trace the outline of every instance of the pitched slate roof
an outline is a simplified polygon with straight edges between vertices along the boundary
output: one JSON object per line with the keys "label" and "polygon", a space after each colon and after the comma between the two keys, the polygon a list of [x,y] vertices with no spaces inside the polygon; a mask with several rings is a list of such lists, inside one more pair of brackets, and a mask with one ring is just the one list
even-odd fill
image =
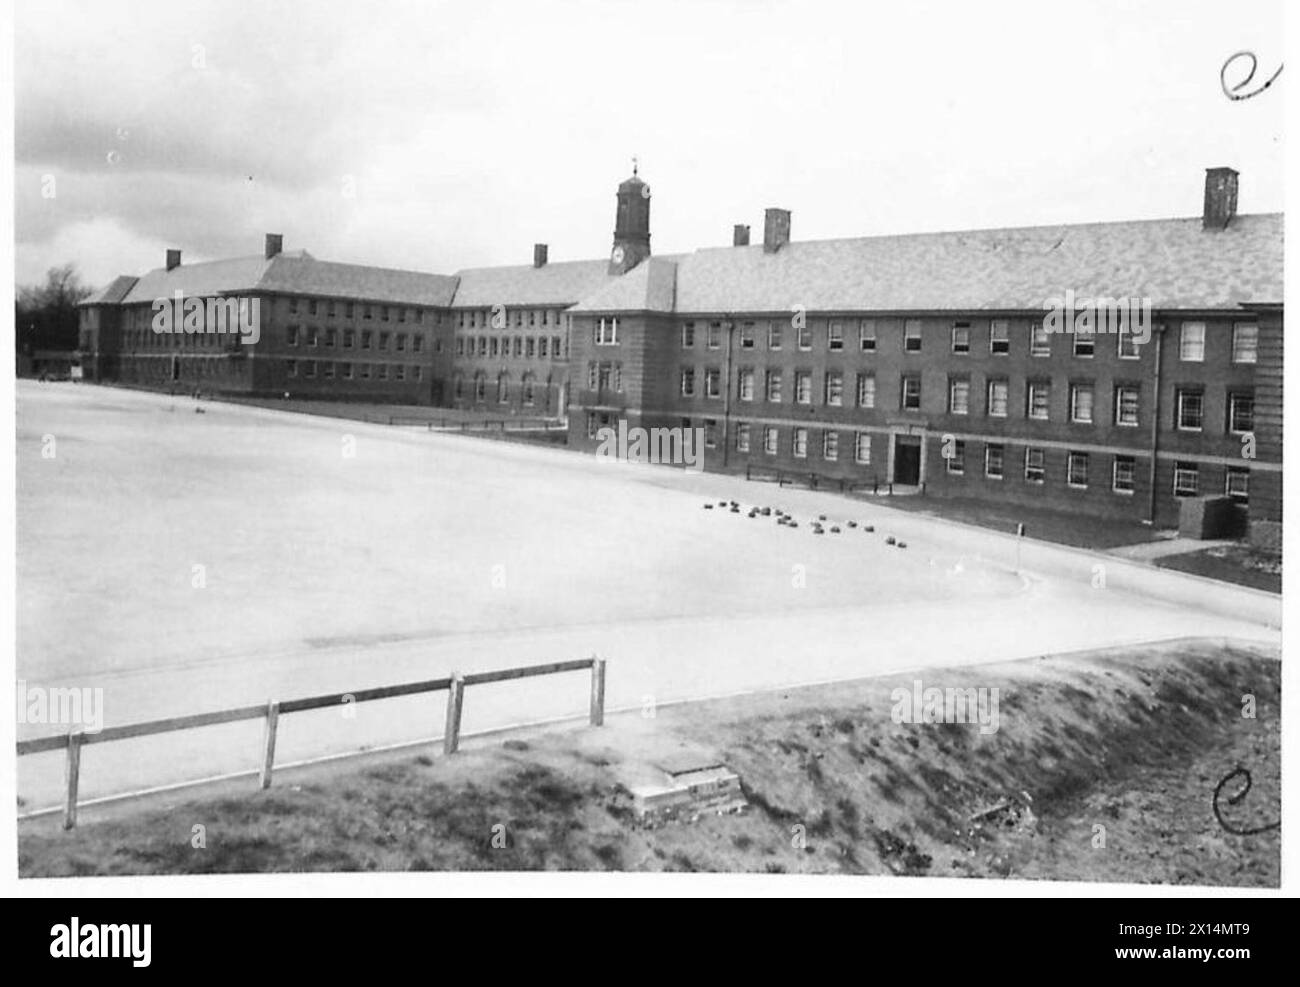
{"label": "pitched slate roof", "polygon": [[106,286],[85,299],[79,305],[114,304],[121,302],[136,282],[137,278],[133,276],[123,275],[117,277]]}
{"label": "pitched slate roof", "polygon": [[1080,297],[1148,297],[1155,308],[1218,309],[1283,300],[1283,215],[1237,216],[1226,230],[1206,232],[1197,218],[872,237],[791,243],[768,255],[761,245],[704,249],[676,258],[673,308],[658,307],[668,290],[658,283],[653,294],[657,304],[643,303],[642,281],[668,277],[667,269],[632,270],[619,285],[584,299],[574,311],[646,310],[688,313],[785,312],[798,305],[814,311],[916,311],[1041,310],[1045,300],[1071,289]]}
{"label": "pitched slate roof", "polygon": [[528,265],[474,268],[456,272],[459,283],[451,304],[456,308],[490,308],[495,305],[570,305],[595,292],[618,278],[607,273],[608,261],[601,259],[550,263],[539,268]]}
{"label": "pitched slate roof", "polygon": [[622,276],[612,279],[608,284],[570,308],[571,312],[606,312],[639,311],[667,313],[675,312],[677,265],[685,255],[651,256]]}
{"label": "pitched slate roof", "polygon": [[269,261],[262,255],[181,265],[169,271],[164,268],[155,269],[141,277],[121,300],[125,303],[151,302],[157,298],[170,298],[179,289],[186,297],[264,291],[346,298],[354,298],[414,305],[447,306],[455,290],[456,279],[447,276],[366,266],[319,261],[305,251],[277,254]]}
{"label": "pitched slate roof", "polygon": [[441,307],[449,305],[456,289],[456,278],[448,276],[409,271],[321,261],[307,256],[288,256],[281,254],[274,259],[258,283],[259,289],[290,293],[347,298],[369,299],[405,304]]}

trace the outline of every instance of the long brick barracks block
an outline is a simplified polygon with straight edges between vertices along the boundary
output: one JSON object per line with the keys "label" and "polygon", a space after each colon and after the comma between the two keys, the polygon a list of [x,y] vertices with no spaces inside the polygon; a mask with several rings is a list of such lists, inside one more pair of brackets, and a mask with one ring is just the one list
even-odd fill
{"label": "long brick barracks block", "polygon": [[[1207,169],[1202,215],[1190,218],[809,241],[792,241],[790,211],[767,209],[761,244],[749,244],[749,226],[735,226],[732,245],[664,257],[650,254],[650,188],[635,173],[617,188],[613,246],[608,258],[551,263],[546,245],[534,245],[532,264],[463,270],[449,276],[320,262],[306,252],[284,253],[279,235],[269,235],[261,256],[189,265],[171,250],[165,266],[139,278],[121,277],[83,304],[81,358],[87,378],[202,391],[389,400],[568,418],[570,445],[591,450],[603,425],[702,428],[707,469],[787,471],[856,484],[1045,506],[1174,526],[1183,496],[1226,495],[1249,504],[1252,535],[1265,543],[1280,537],[1283,284],[1283,216],[1236,214],[1238,174],[1230,168]],[[182,297],[260,299],[259,338],[153,332],[154,302]],[[1084,309],[1098,298],[1150,303],[1130,334],[1055,332],[1075,325],[1046,311],[1052,299]]]}

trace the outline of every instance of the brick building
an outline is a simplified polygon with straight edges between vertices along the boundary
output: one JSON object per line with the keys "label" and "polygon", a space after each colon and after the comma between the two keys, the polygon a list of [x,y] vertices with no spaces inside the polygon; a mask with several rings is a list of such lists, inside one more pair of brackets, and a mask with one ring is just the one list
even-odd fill
{"label": "brick building", "polygon": [[[1046,506],[1173,526],[1183,498],[1222,495],[1248,505],[1254,534],[1265,543],[1280,537],[1283,216],[1236,214],[1238,174],[1218,167],[1207,171],[1202,215],[1194,218],[792,242],[790,212],[767,209],[762,244],[749,244],[749,227],[735,226],[732,245],[670,256],[650,254],[650,190],[636,174],[618,186],[613,244],[609,259],[550,263],[546,245],[535,245],[532,265],[469,269],[449,276],[320,262],[303,251],[288,254],[272,234],[262,256],[184,266],[174,250],[165,266],[138,279],[121,278],[82,306],[82,360],[91,379],[210,391],[362,398],[568,417],[570,445],[590,450],[602,425],[702,428],[708,469],[790,471],[867,485],[890,484],[946,495]],[[259,298],[262,326],[258,340],[152,332],[152,305],[178,292],[189,298]],[[1054,332],[1044,302],[1073,297],[1149,301],[1149,334]]]}

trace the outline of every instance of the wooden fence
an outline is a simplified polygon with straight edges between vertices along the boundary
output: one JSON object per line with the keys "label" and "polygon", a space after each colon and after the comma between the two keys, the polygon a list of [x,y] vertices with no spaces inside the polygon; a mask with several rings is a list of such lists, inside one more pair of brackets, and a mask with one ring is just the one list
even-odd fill
{"label": "wooden fence", "polygon": [[438,691],[448,691],[443,747],[446,754],[455,754],[459,749],[465,690],[470,686],[591,669],[589,721],[592,726],[603,726],[605,698],[605,658],[594,657],[467,674],[454,673],[448,677],[232,708],[224,710],[108,727],[92,734],[75,728],[66,733],[17,741],[17,756],[65,749],[65,775],[64,829],[72,829],[76,825],[81,753],[83,746],[254,719],[264,719],[263,752],[259,775],[261,789],[270,787],[279,719],[284,714],[337,707],[346,702],[363,702]]}
{"label": "wooden fence", "polygon": [[775,482],[781,487],[788,485],[806,487],[813,490],[825,489],[848,493],[865,492],[869,490],[874,495],[878,494],[882,487],[892,494],[893,490],[892,482],[880,480],[877,476],[867,479],[844,477],[833,477],[809,471],[796,471],[757,467],[746,465],[745,478],[752,481]]}
{"label": "wooden fence", "polygon": [[388,425],[425,426],[427,430],[456,431],[467,433],[501,434],[508,432],[537,431],[567,431],[567,425],[558,420],[541,418],[511,418],[474,420],[439,417],[388,415],[386,421]]}

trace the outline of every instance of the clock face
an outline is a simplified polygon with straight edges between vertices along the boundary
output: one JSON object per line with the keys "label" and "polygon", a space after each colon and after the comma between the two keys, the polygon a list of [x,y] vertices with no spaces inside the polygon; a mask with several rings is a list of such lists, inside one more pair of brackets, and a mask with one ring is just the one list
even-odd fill
{"label": "clock face", "polygon": [[611,257],[612,261],[616,264],[620,264],[624,261],[625,253],[624,248],[620,246],[614,248]]}

